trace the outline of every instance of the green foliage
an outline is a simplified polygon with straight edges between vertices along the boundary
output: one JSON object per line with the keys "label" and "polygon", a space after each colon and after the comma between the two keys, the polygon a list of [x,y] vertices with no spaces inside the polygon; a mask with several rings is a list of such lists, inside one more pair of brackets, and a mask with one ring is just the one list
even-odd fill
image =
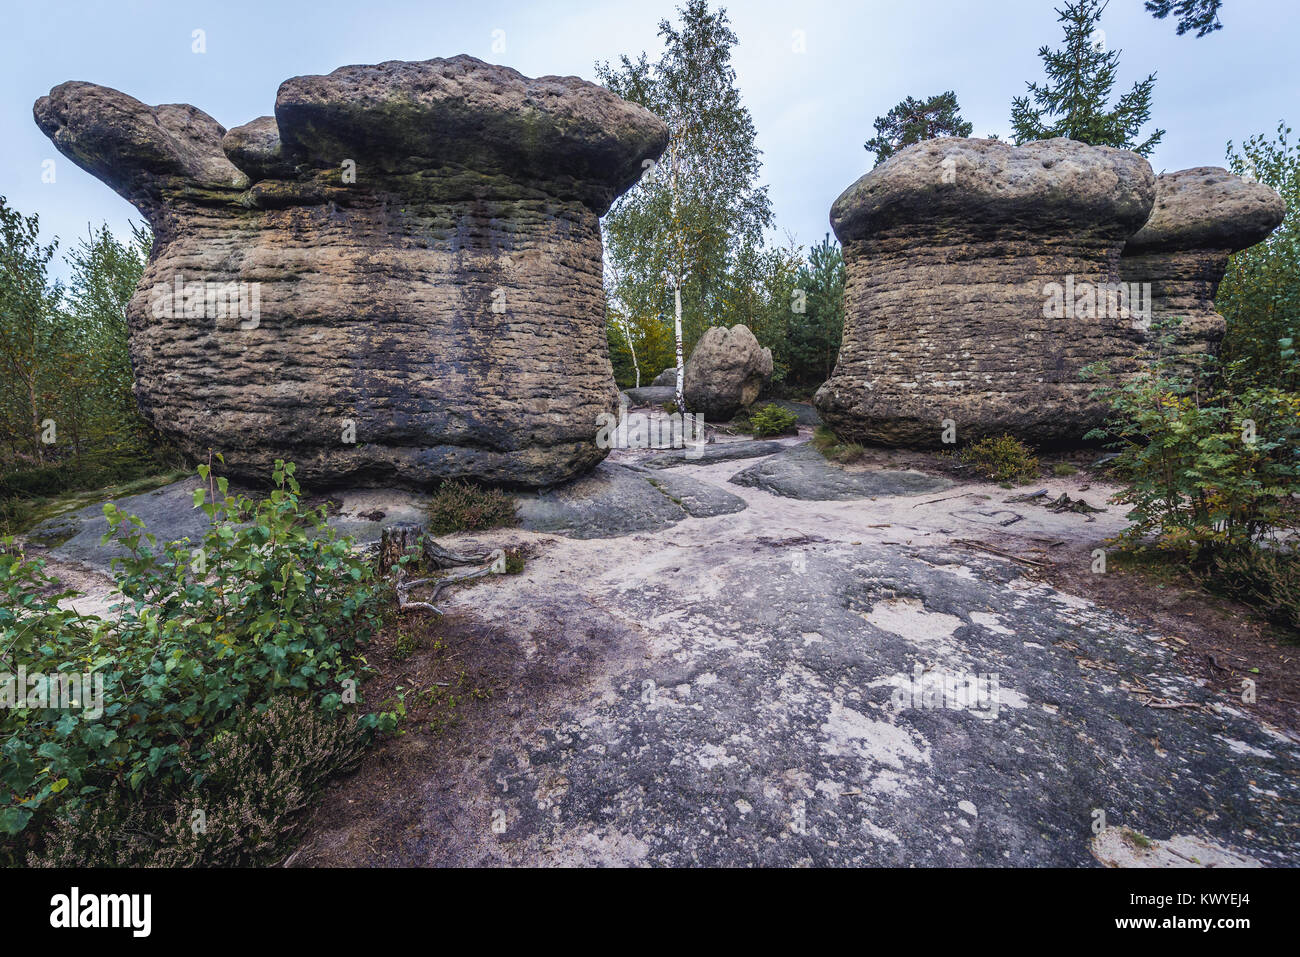
{"label": "green foliage", "polygon": [[1052,467],[1052,475],[1059,477],[1067,477],[1078,473],[1078,469],[1073,464],[1062,462],[1057,462]]}
{"label": "green foliage", "polygon": [[1009,434],[986,436],[963,449],[958,456],[961,461],[971,466],[978,473],[997,482],[1026,482],[1036,477],[1039,469],[1039,461],[1024,443]]}
{"label": "green foliage", "polygon": [[624,55],[616,65],[597,63],[595,72],[602,83],[619,96],[647,108],[667,122],[670,132],[669,148],[656,165],[649,165],[638,186],[621,197],[604,219],[608,293],[612,316],[631,317],[632,325],[651,320],[672,324],[674,313],[674,285],[681,285],[684,350],[686,356],[709,325],[743,322],[729,296],[735,285],[730,276],[745,249],[762,249],[763,231],[771,225],[772,213],[765,187],[756,186],[761,163],[751,116],[741,101],[730,56],[737,40],[724,11],[710,12],[706,0],[689,0],[680,10],[680,27],[664,19],[658,26],[665,50],[653,64],[643,52],[636,60]]}
{"label": "green foliage", "polygon": [[[299,829],[308,800],[332,777],[357,765],[368,737],[353,715],[322,712],[306,699],[278,694],[265,708],[241,707],[228,730],[214,735],[206,762],[185,769],[192,782],[177,795],[154,783],[132,792],[115,784],[97,801],[66,808],[53,818],[43,849],[30,855],[32,865],[48,867],[244,867],[273,864]],[[193,753],[181,752],[182,762],[192,762]]]}
{"label": "green foliage", "polygon": [[820,244],[810,249],[807,262],[801,265],[795,281],[797,289],[803,292],[803,313],[791,309],[786,337],[788,371],[785,376],[787,384],[814,388],[827,380],[834,368],[842,338],[845,312],[844,299],[846,272],[841,248],[828,234]]}
{"label": "green foliage", "polygon": [[44,246],[39,243],[39,217],[24,217],[0,199],[0,335],[0,438],[6,443],[9,458],[22,457],[27,463],[44,464],[48,443],[42,441],[55,383],[63,378],[73,357],[72,329],[61,318],[59,306],[64,294],[62,284],[48,281],[47,272],[57,248],[57,241]]}
{"label": "green foliage", "polygon": [[1147,157],[1161,140],[1165,131],[1158,129],[1144,140],[1136,139],[1149,118],[1156,73],[1135,84],[1129,92],[1120,96],[1113,109],[1107,106],[1117,79],[1120,50],[1108,50],[1098,26],[1104,6],[1102,0],[1066,0],[1064,9],[1057,8],[1058,20],[1065,25],[1065,48],[1053,52],[1045,45],[1038,52],[1045,64],[1046,84],[1027,83],[1029,95],[1013,98],[1011,120],[1016,144],[1056,137],[1066,137],[1090,144],[1125,148]]}
{"label": "green foliage", "polygon": [[[357,651],[379,627],[384,587],[369,564],[326,524],[324,510],[303,507],[292,464],[275,463],[273,489],[265,500],[229,496],[225,479],[213,479],[205,465],[199,475],[210,484],[195,491],[195,504],[211,522],[201,541],[159,544],[138,519],[106,503],[109,530],[104,537],[126,553],[115,561],[114,581],[122,596],[116,617],[101,619],[61,608],[57,601],[68,596],[44,570],[44,562],[29,560],[8,541],[0,562],[0,644],[11,666],[44,676],[93,674],[103,680],[102,714],[92,717],[95,709],[40,706],[51,701],[29,700],[26,707],[5,708],[0,718],[0,832],[22,832],[32,817],[56,804],[71,808],[114,787],[135,794],[147,785],[182,788],[199,783],[218,737],[235,726],[240,709],[263,710],[277,693],[307,697],[327,713],[343,708],[347,681],[357,681]],[[362,729],[379,727],[377,715],[360,719]]]}
{"label": "green foliage", "polygon": [[153,237],[146,229],[133,227],[133,239],[120,244],[106,226],[82,239],[66,257],[72,273],[68,287],[48,279],[47,271],[58,244],[38,245],[38,217],[23,217],[7,207],[0,196],[0,254],[5,266],[0,278],[0,531],[15,533],[37,512],[41,499],[67,491],[92,488],[162,471],[180,464],[178,455],[165,447],[138,414],[132,392],[133,376],[127,346],[126,306],[142,274]]}
{"label": "green foliage", "polygon": [[962,119],[955,92],[948,91],[921,101],[909,96],[884,115],[874,121],[876,136],[864,144],[865,149],[876,154],[875,165],[879,165],[902,148],[926,140],[944,136],[968,137],[973,130],[972,124]]}
{"label": "green foliage", "polygon": [[607,335],[615,380],[621,389],[649,385],[653,378],[666,368],[676,366],[673,330],[669,323],[658,317],[650,315],[624,316],[611,304],[607,308]]}
{"label": "green foliage", "polygon": [[1215,298],[1216,307],[1228,322],[1219,358],[1227,378],[1234,388],[1271,387],[1300,392],[1300,357],[1295,349],[1300,336],[1300,145],[1289,142],[1290,128],[1280,122],[1274,140],[1257,134],[1246,141],[1239,152],[1228,143],[1228,161],[1232,172],[1255,179],[1279,192],[1288,205],[1283,223],[1263,242],[1233,255]]}
{"label": "green foliage", "polygon": [[1222,4],[1222,0],[1146,0],[1145,9],[1158,19],[1164,19],[1172,13],[1178,18],[1177,35],[1181,36],[1192,30],[1196,30],[1196,37],[1203,37],[1222,28],[1218,18],[1218,12]]}
{"label": "green foliage", "polygon": [[1114,500],[1130,505],[1130,525],[1121,538],[1134,546],[1153,539],[1155,545],[1197,559],[1213,554],[1251,548],[1274,538],[1296,518],[1292,496],[1300,490],[1300,395],[1273,388],[1249,388],[1237,394],[1225,391],[1203,392],[1195,383],[1158,369],[1130,380],[1105,383],[1097,393],[1110,401],[1113,416],[1106,426],[1089,434],[1088,438],[1106,438],[1119,454],[1111,465],[1127,486]]}
{"label": "green foliage", "polygon": [[792,412],[774,404],[769,404],[752,413],[749,420],[750,431],[755,438],[788,434],[796,431],[797,416]]}
{"label": "green foliage", "polygon": [[513,499],[499,489],[482,487],[469,482],[453,480],[443,483],[431,498],[427,508],[429,519],[429,529],[435,536],[463,531],[478,531],[516,524],[516,505]]}
{"label": "green foliage", "polygon": [[1200,573],[1202,583],[1209,589],[1243,601],[1258,609],[1270,620],[1294,632],[1300,632],[1300,553],[1293,544],[1277,547],[1256,547],[1216,552],[1212,554],[1207,565]]}
{"label": "green foliage", "polygon": [[812,445],[829,460],[845,464],[850,464],[861,459],[865,452],[864,447],[857,443],[842,443],[838,437],[826,426],[817,426],[814,430]]}

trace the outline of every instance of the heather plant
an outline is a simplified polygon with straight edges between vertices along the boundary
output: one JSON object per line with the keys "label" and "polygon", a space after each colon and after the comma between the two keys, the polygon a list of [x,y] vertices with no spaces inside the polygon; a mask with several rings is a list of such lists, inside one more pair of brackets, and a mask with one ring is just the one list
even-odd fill
{"label": "heather plant", "polygon": [[513,499],[499,489],[485,488],[469,482],[453,480],[442,484],[432,496],[427,507],[430,531],[436,535],[467,531],[479,531],[516,524],[516,506]]}
{"label": "heather plant", "polygon": [[199,767],[187,751],[180,756],[193,783],[178,794],[154,782],[137,792],[114,785],[94,803],[83,803],[54,816],[42,849],[29,855],[29,865],[52,867],[132,867],[255,866],[276,860],[299,831],[309,799],[333,776],[354,768],[363,754],[366,736],[353,715],[323,712],[305,698],[278,694],[264,709],[241,707],[230,730],[214,735],[208,759]]}
{"label": "heather plant", "polygon": [[[367,560],[325,524],[325,509],[304,507],[292,464],[275,463],[271,493],[262,500],[229,495],[226,480],[199,468],[205,486],[194,491],[194,503],[210,522],[201,541],[159,544],[139,520],[110,503],[103,506],[110,527],[104,538],[123,550],[113,569],[121,600],[113,617],[81,615],[59,604],[69,596],[43,568],[6,539],[0,568],[0,668],[35,676],[90,675],[103,690],[101,708],[57,707],[63,702],[36,697],[0,710],[0,833],[21,833],[37,815],[98,800],[114,788],[129,800],[149,788],[180,789],[202,782],[220,736],[234,728],[241,713],[263,711],[277,694],[301,697],[326,714],[343,714],[353,702],[361,668],[360,649],[380,627],[386,587]],[[370,713],[354,720],[362,733],[384,728],[384,717]]]}
{"label": "heather plant", "polygon": [[961,461],[971,466],[979,474],[998,482],[1027,482],[1038,474],[1039,462],[1030,449],[1019,440],[1008,434],[984,437],[973,443],[958,454]]}

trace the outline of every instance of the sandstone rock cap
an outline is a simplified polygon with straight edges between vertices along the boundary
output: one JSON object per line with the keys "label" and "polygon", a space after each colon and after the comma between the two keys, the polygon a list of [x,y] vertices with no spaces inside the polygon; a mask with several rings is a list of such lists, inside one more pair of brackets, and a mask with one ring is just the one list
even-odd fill
{"label": "sandstone rock cap", "polygon": [[273,178],[292,178],[295,172],[293,164],[284,158],[282,150],[278,125],[274,116],[263,116],[226,132],[221,145],[226,155],[235,166],[249,175],[253,182]]}
{"label": "sandstone rock cap", "polygon": [[249,181],[218,147],[225,130],[214,118],[187,103],[150,106],[118,90],[80,81],[68,81],[53,88],[49,95],[39,98],[32,109],[36,123],[61,152],[86,171],[105,182],[127,200],[146,207],[158,202],[165,190],[243,190]]}
{"label": "sandstone rock cap", "polygon": [[667,145],[668,128],[657,116],[601,87],[576,77],[546,76],[534,79],[508,68],[464,55],[417,62],[389,61],[375,65],[344,66],[325,76],[298,76],[283,82],[274,107],[284,157],[293,162],[331,168],[348,158],[388,175],[414,173],[448,165],[551,185],[553,191],[577,193],[599,215],[644,173],[644,161],[656,159]]}
{"label": "sandstone rock cap", "polygon": [[831,208],[831,224],[841,243],[864,238],[890,225],[939,221],[982,223],[1018,222],[1030,227],[1053,223],[1076,228],[1117,221],[1137,230],[1148,218],[1154,199],[1154,174],[1144,158],[1129,151],[1058,138],[1016,146],[996,140],[943,137],[908,146],[860,178],[839,196]]}
{"label": "sandstone rock cap", "polygon": [[1157,195],[1151,216],[1141,230],[1127,241],[1125,254],[1175,250],[1203,249],[1240,250],[1260,242],[1281,223],[1286,211],[1286,204],[1280,195],[1268,186],[1247,180],[1219,167],[1198,167],[1160,175],[1156,182]]}

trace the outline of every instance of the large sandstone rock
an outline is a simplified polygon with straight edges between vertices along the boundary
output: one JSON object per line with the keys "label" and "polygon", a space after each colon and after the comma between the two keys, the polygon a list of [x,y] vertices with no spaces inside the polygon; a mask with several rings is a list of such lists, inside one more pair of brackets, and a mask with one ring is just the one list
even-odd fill
{"label": "large sandstone rock", "polygon": [[1136,352],[1142,336],[1125,310],[1069,309],[1066,315],[1052,316],[1051,295],[1118,283],[1122,244],[1146,222],[1155,196],[1154,176],[1148,164],[1136,153],[1057,139],[1017,146],[990,140],[943,138],[909,146],[858,180],[832,206],[831,223],[844,248],[847,270],[845,330],[836,369],[814,398],[825,421],[844,438],[895,445],[941,445],[944,419],[955,422],[959,441],[1005,430],[1037,444],[1074,443],[1098,423],[1105,409],[1087,398],[1094,386],[1079,378],[1080,368],[1099,359],[1122,360]]}
{"label": "large sandstone rock", "polygon": [[[1121,268],[1123,279],[1130,284],[1150,284],[1151,340],[1170,338],[1167,349],[1178,354],[1215,354],[1226,330],[1225,320],[1215,309],[1214,299],[1231,254],[1264,240],[1281,222],[1286,211],[1283,199],[1270,187],[1249,181],[1216,167],[1198,167],[1158,176],[1155,206],[1147,223],[1124,247]],[[1161,325],[1174,317],[1182,320],[1176,325]]]}
{"label": "large sandstone rock", "polygon": [[739,324],[729,329],[715,325],[706,330],[685,365],[683,391],[688,408],[704,415],[707,420],[726,421],[757,399],[763,385],[773,372],[773,362],[770,349],[762,347],[747,326]]}
{"label": "large sandstone rock", "polygon": [[590,468],[607,453],[595,445],[598,415],[617,406],[605,335],[599,218],[666,146],[667,128],[654,115],[574,76],[530,79],[513,70],[464,57],[344,67],[327,76],[294,77],[280,86],[274,114],[229,131],[189,105],[148,106],[122,93],[83,82],[63,83],[35,104],[35,120],[63,153],[135,204],[156,231],[153,254],[128,311],[137,393],[144,416],[191,453],[219,450],[235,473],[263,476],[274,458],[294,458],[308,480],[423,483],[458,475],[517,485],[550,485]]}

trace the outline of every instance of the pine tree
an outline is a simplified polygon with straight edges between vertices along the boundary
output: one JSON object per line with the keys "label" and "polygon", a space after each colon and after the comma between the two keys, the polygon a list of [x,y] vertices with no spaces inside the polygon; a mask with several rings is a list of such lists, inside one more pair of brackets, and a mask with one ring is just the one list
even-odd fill
{"label": "pine tree", "polygon": [[1222,28],[1218,18],[1218,12],[1222,4],[1222,0],[1146,0],[1145,9],[1158,19],[1164,19],[1172,13],[1178,18],[1177,35],[1181,36],[1192,30],[1196,30],[1196,37],[1203,37]]}
{"label": "pine tree", "polygon": [[738,41],[723,8],[711,14],[706,0],[690,0],[680,11],[680,28],[665,20],[658,27],[666,47],[658,62],[651,63],[643,52],[635,61],[624,55],[618,65],[596,64],[597,77],[612,91],[660,116],[670,128],[669,147],[657,164],[649,163],[640,184],[617,202],[604,221],[611,310],[626,318],[625,330],[650,317],[674,316],[680,405],[684,356],[708,325],[725,320],[734,310],[728,299],[731,270],[743,248],[762,246],[763,231],[771,225],[771,206],[765,188],[755,185],[761,166],[752,118],[740,99],[730,53]]}
{"label": "pine tree", "polygon": [[899,150],[909,145],[942,136],[968,137],[974,126],[962,119],[955,92],[948,91],[921,101],[909,96],[874,122],[876,136],[864,144],[866,150],[876,153],[876,166],[883,162]]}
{"label": "pine tree", "polygon": [[1148,122],[1156,73],[1135,84],[1128,94],[1121,95],[1112,110],[1107,107],[1117,76],[1120,51],[1106,49],[1104,33],[1097,27],[1106,5],[1099,0],[1067,0],[1064,9],[1057,9],[1059,21],[1065,25],[1065,47],[1054,52],[1044,45],[1038,52],[1045,65],[1046,84],[1027,83],[1029,95],[1013,99],[1011,121],[1017,144],[1056,137],[1065,137],[1086,143],[1127,149],[1148,156],[1166,132],[1158,129],[1143,141],[1136,140],[1140,130]]}

